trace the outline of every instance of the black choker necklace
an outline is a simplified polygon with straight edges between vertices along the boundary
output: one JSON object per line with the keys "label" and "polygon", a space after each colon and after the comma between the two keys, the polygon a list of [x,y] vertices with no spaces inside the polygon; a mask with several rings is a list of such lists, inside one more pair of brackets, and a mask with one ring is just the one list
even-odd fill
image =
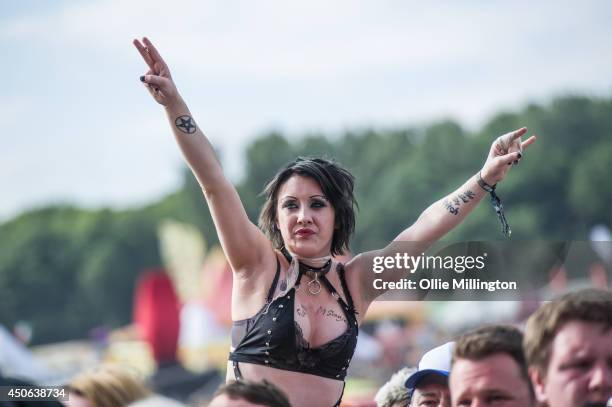
{"label": "black choker necklace", "polygon": [[330,270],[331,266],[331,259],[329,259],[322,267],[318,268],[312,267],[300,262],[299,261],[300,273],[304,273],[309,271],[314,272],[314,278],[307,285],[308,290],[310,294],[316,295],[321,292],[321,284],[319,281],[319,275],[323,276]]}
{"label": "black choker necklace", "polygon": [[[330,258],[323,266],[319,267],[314,267],[306,264],[302,262],[298,261],[299,267],[299,273],[304,274],[308,272],[314,272],[314,278],[307,284],[308,290],[311,294],[316,295],[321,292],[321,284],[319,281],[319,276],[323,276],[331,269],[332,259]],[[281,251],[289,263],[293,262],[292,261],[292,257],[284,246]]]}
{"label": "black choker necklace", "polygon": [[319,274],[323,275],[327,273],[329,271],[332,261],[330,258],[323,266],[319,267],[314,267],[301,262],[298,262],[300,267],[300,271],[304,272],[312,272],[316,275],[320,275]]}

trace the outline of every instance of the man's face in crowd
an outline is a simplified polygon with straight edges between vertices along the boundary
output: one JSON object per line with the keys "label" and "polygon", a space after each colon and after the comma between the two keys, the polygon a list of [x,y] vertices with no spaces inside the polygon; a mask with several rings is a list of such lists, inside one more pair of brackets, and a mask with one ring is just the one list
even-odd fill
{"label": "man's face in crowd", "polygon": [[434,374],[430,374],[419,381],[411,397],[410,407],[450,407],[450,396],[448,386],[448,379],[440,375]]}
{"label": "man's face in crowd", "polygon": [[530,385],[520,372],[519,367],[512,357],[504,353],[498,353],[479,360],[457,359],[453,365],[449,381],[453,407],[462,407],[473,406],[526,407],[533,406],[533,400],[530,393]]}
{"label": "man's face in crowd", "polygon": [[589,403],[599,403],[605,406],[608,399],[612,397],[612,329],[605,330],[602,324],[580,321],[569,321],[559,330],[551,344],[549,364],[544,378],[534,369],[531,374],[538,400],[547,403],[549,407],[567,407],[583,406]]}

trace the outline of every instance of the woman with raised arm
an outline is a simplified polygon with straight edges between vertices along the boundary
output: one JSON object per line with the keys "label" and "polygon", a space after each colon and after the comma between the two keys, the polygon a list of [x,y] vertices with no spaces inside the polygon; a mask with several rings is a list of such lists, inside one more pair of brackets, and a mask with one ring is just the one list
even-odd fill
{"label": "woman with raised arm", "polygon": [[[286,392],[293,406],[338,406],[344,390],[344,380],[357,342],[358,328],[371,302],[384,291],[373,288],[373,279],[382,276],[372,273],[371,256],[393,254],[391,246],[354,257],[344,265],[333,258],[347,250],[355,224],[353,176],[336,163],[328,160],[299,158],[280,170],[265,188],[267,199],[262,209],[258,227],[249,220],[235,188],[225,177],[211,145],[197,124],[177,91],[167,65],[147,37],[133,42],[150,69],[141,79],[155,100],[164,106],[174,134],[189,166],[200,184],[211,212],[222,247],[233,272],[231,311],[233,322],[227,380],[268,380]],[[520,160],[523,149],[535,141],[535,136],[520,142],[527,129],[523,128],[498,138],[493,144],[483,168],[454,192],[429,206],[415,222],[398,236],[395,241],[423,242],[418,252],[440,238],[462,221],[490,189],[505,177],[512,164]],[[400,279],[401,275],[387,275],[386,279]]]}

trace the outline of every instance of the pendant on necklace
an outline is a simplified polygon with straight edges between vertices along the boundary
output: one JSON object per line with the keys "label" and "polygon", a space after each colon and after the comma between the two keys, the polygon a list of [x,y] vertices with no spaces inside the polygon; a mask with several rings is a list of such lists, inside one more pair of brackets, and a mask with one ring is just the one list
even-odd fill
{"label": "pendant on necklace", "polygon": [[321,289],[321,285],[318,280],[318,278],[316,278],[312,280],[307,284],[308,286],[308,290],[310,294],[316,295],[320,293]]}

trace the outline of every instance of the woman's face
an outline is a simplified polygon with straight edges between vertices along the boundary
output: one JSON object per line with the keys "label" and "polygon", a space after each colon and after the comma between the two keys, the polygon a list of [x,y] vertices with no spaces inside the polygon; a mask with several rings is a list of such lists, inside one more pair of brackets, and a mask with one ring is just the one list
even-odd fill
{"label": "woman's face", "polygon": [[321,257],[330,255],[335,222],[335,211],[331,204],[324,195],[319,185],[314,179],[298,175],[293,175],[279,188],[277,203],[277,226],[281,233],[285,245],[288,250],[302,257]]}

